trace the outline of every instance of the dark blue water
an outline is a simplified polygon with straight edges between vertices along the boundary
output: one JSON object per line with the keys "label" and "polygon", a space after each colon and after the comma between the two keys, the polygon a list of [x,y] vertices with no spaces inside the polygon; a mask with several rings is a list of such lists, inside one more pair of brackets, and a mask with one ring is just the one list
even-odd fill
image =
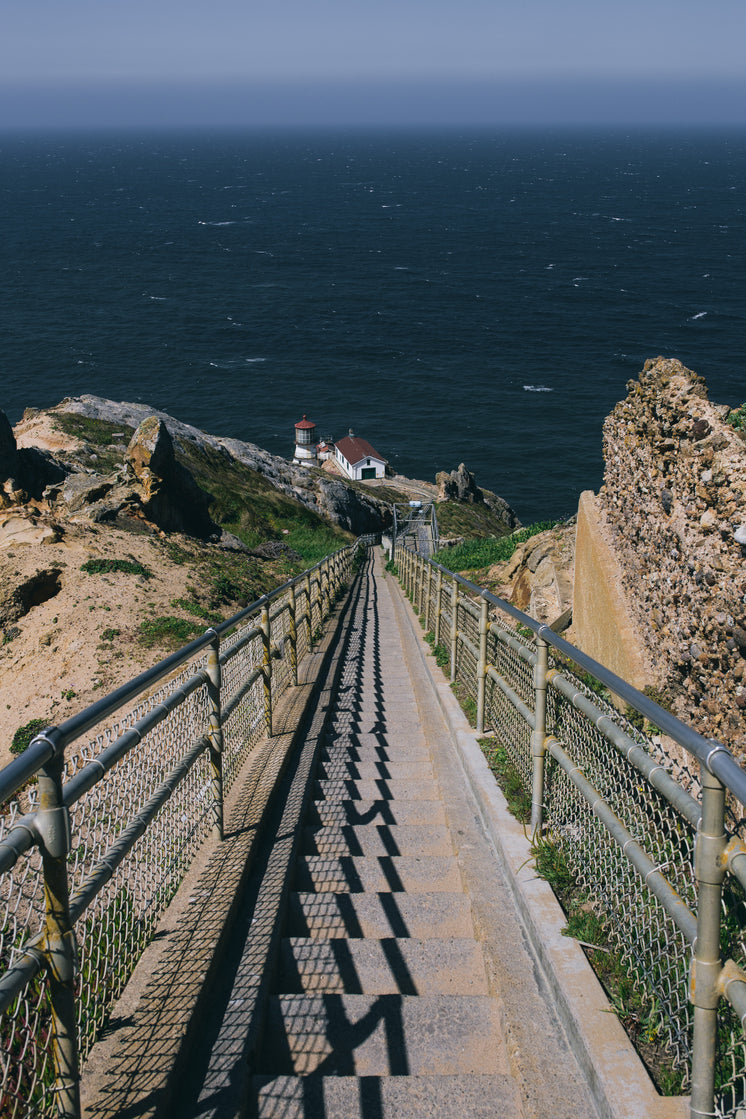
{"label": "dark blue water", "polygon": [[510,500],[524,521],[573,511],[579,491],[601,483],[601,422],[648,356],[674,356],[706,377],[712,399],[734,404],[746,398],[744,371],[746,133],[576,134],[367,134],[0,137],[2,406],[15,422],[26,405],[45,406],[84,392],[149,403],[212,432],[251,440],[278,454],[291,454],[293,424],[306,412],[323,433],[338,438],[352,427],[404,473],[427,478],[464,460],[479,482]]}

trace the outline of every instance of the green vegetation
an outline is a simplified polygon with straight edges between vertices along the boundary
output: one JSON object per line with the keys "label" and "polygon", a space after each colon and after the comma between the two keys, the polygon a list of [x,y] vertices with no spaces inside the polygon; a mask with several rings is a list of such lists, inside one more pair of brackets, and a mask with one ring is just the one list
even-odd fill
{"label": "green vegetation", "polygon": [[502,516],[494,511],[485,503],[481,502],[476,503],[447,501],[436,504],[436,512],[440,535],[445,536],[453,536],[502,538],[511,533]]}
{"label": "green vegetation", "polygon": [[113,641],[115,637],[120,636],[120,631],[118,628],[108,627],[103,630],[101,635],[102,641],[109,642]]}
{"label": "green vegetation", "polygon": [[727,418],[727,423],[737,431],[742,432],[746,432],[746,403],[743,404],[737,408],[731,410]]}
{"label": "green vegetation", "polygon": [[10,748],[11,753],[15,755],[23,753],[29,745],[33,738],[51,724],[47,719],[34,719],[17,729],[13,736]]}
{"label": "green vegetation", "polygon": [[124,456],[120,446],[128,443],[135,429],[128,425],[84,416],[77,413],[60,412],[53,415],[54,424],[65,433],[83,441],[84,445],[78,453],[77,458],[85,465],[90,467],[100,474],[106,474],[111,472],[122,463]]}
{"label": "green vegetation", "polygon": [[567,918],[564,934],[579,941],[604,988],[614,1011],[643,1059],[659,1091],[664,1095],[679,1095],[684,1088],[685,1070],[673,1067],[667,1051],[663,1034],[663,1015],[657,997],[645,992],[619,951],[609,922],[587,891],[579,885],[562,849],[551,837],[543,836],[532,841],[531,849],[537,873],[549,883],[561,904]]}
{"label": "green vegetation", "polygon": [[202,619],[209,623],[213,624],[222,620],[221,614],[204,606],[194,599],[177,598],[171,601],[171,606],[178,609],[181,609],[195,617]]}
{"label": "green vegetation", "polygon": [[505,747],[490,738],[480,738],[479,744],[498,783],[506,799],[509,811],[520,822],[526,824],[530,823],[532,807],[530,794],[524,789],[519,773],[513,764]]}
{"label": "green vegetation", "polygon": [[91,574],[123,573],[127,574],[140,575],[146,579],[151,577],[151,571],[140,562],[133,560],[94,558],[87,561],[81,565],[81,570]]}
{"label": "green vegetation", "polygon": [[352,535],[332,525],[311,509],[276,489],[271,482],[256,471],[217,451],[192,444],[180,443],[175,447],[178,460],[190,471],[201,488],[212,496],[210,514],[215,522],[238,537],[250,548],[270,540],[281,541],[301,557],[301,562],[285,561],[286,573],[296,573],[351,541]]}
{"label": "green vegetation", "polygon": [[204,632],[204,627],[185,619],[172,616],[158,616],[141,622],[139,629],[139,641],[146,647],[163,646],[170,650],[176,650],[189,643]]}
{"label": "green vegetation", "polygon": [[448,649],[440,643],[435,645],[435,634],[431,631],[425,634],[425,639],[432,647],[432,651],[438,665],[442,669],[450,668],[450,653]]}
{"label": "green vegetation", "polygon": [[451,570],[460,571],[485,568],[499,562],[504,562],[510,559],[518,545],[538,534],[553,528],[560,522],[556,521],[543,521],[519,530],[511,535],[498,538],[480,538],[466,541],[452,548],[441,549],[434,557],[435,561]]}

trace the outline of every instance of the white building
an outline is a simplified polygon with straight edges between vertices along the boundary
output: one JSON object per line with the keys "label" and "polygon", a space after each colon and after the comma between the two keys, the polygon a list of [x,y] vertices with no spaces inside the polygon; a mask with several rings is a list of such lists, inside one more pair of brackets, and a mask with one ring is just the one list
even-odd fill
{"label": "white building", "polygon": [[351,430],[349,435],[335,443],[335,459],[345,474],[352,480],[363,480],[385,477],[386,462],[374,448],[365,440],[355,436]]}

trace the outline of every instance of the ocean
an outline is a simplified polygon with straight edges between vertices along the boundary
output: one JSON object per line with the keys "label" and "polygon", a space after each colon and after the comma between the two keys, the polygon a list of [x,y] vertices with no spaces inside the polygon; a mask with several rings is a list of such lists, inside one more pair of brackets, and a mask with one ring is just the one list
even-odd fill
{"label": "ocean", "polygon": [[294,422],[308,414],[323,435],[338,439],[350,429],[373,444],[398,472],[427,479],[464,461],[479,483],[508,499],[524,522],[574,513],[579,492],[602,483],[601,423],[648,357],[674,356],[705,377],[713,400],[736,405],[746,399],[744,369],[746,132],[439,132],[0,135],[2,407],[15,423],[26,406],[48,406],[82,392],[148,403],[213,433],[252,441],[277,454],[292,456]]}

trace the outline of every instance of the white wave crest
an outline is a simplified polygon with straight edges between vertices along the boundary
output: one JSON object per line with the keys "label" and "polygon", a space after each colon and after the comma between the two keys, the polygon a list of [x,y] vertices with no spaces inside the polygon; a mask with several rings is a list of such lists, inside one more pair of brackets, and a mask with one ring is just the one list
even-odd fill
{"label": "white wave crest", "polygon": [[542,385],[535,385],[523,384],[523,390],[529,392],[551,392],[555,390],[550,387]]}

